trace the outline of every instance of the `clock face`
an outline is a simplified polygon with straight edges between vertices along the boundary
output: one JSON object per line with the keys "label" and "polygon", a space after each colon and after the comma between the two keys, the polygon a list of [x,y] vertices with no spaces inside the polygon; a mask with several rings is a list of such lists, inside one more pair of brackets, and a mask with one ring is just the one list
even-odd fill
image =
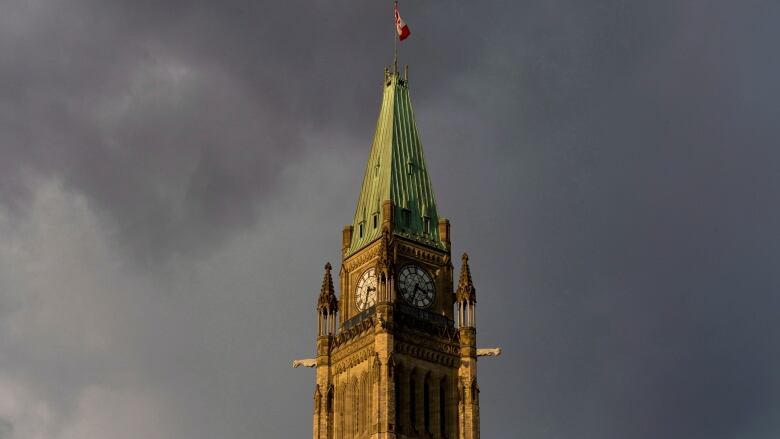
{"label": "clock face", "polygon": [[413,265],[407,265],[400,271],[398,287],[403,298],[411,305],[421,308],[426,308],[432,305],[435,295],[434,285],[433,281],[428,273],[420,267]]}
{"label": "clock face", "polygon": [[376,304],[377,284],[377,280],[374,268],[372,268],[363,273],[358,282],[356,290],[355,303],[359,311],[363,311]]}

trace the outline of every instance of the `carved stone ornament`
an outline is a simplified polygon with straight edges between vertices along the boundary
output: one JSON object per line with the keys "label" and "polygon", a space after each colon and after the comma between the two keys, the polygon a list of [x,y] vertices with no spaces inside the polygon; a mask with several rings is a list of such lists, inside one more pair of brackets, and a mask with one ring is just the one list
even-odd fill
{"label": "carved stone ornament", "polygon": [[349,352],[344,352],[340,354],[338,359],[334,358],[332,363],[334,372],[334,374],[339,374],[349,370],[355,367],[359,364],[370,359],[374,353],[374,348],[373,344],[365,344],[360,346],[355,346],[359,349],[354,350],[350,349]]}
{"label": "carved stone ornament", "polygon": [[315,389],[313,397],[314,403],[314,408],[315,414],[319,413],[321,408],[321,396],[320,389],[319,385],[315,385]]}
{"label": "carved stone ornament", "polygon": [[379,272],[388,273],[392,268],[392,244],[390,234],[387,230],[383,230],[382,235],[380,239],[380,246],[378,252],[377,268]]}
{"label": "carved stone ornament", "polygon": [[312,368],[316,367],[316,359],[302,359],[298,360],[294,360],[292,363],[292,368],[297,368],[303,366],[303,367]]}
{"label": "carved stone ornament", "polygon": [[481,349],[477,349],[477,356],[480,357],[495,357],[500,356],[502,352],[501,348],[479,348]]}
{"label": "carved stone ornament", "polygon": [[428,349],[419,345],[399,341],[395,341],[395,348],[397,352],[430,362],[443,365],[447,367],[455,367],[458,363],[458,357],[455,355],[445,353],[440,349]]}
{"label": "carved stone ornament", "polygon": [[388,357],[387,366],[388,364],[388,378],[391,382],[392,381],[395,373],[396,364],[394,356],[395,355],[391,352]]}
{"label": "carved stone ornament", "polygon": [[343,329],[335,339],[333,343],[334,349],[349,343],[352,339],[358,338],[364,334],[369,333],[373,333],[375,323],[373,317],[367,317],[356,325],[346,330]]}
{"label": "carved stone ornament", "polygon": [[370,245],[360,252],[355,254],[351,256],[346,260],[344,262],[345,269],[349,272],[351,272],[362,266],[371,260],[379,255],[381,245],[378,242]]}
{"label": "carved stone ornament", "polygon": [[374,383],[378,383],[380,379],[381,374],[380,373],[381,369],[381,365],[378,352],[374,354],[374,359],[372,365],[372,380]]}

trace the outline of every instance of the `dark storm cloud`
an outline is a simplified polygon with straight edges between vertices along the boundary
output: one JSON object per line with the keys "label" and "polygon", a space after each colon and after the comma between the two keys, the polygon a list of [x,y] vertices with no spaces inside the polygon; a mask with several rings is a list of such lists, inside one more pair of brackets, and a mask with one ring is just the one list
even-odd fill
{"label": "dark storm cloud", "polygon": [[[343,11],[303,2],[258,3],[246,2],[81,2],[45,3],[12,2],[6,6],[2,77],[4,110],[3,128],[3,201],[13,208],[23,204],[24,172],[36,172],[62,179],[67,186],[88,196],[98,211],[116,224],[124,243],[145,257],[190,251],[221,237],[224,230],[252,224],[260,212],[257,204],[273,189],[281,164],[301,152],[303,131],[328,122],[334,109],[347,106],[343,101],[353,95],[352,77],[340,75],[338,69],[351,68],[358,52],[348,43],[365,39],[348,38],[338,30],[352,27],[355,34],[371,35],[366,20],[355,20],[358,12],[352,5]],[[316,36],[330,37],[330,43],[318,44]]]}
{"label": "dark storm cloud", "polygon": [[[190,253],[221,239],[224,230],[252,225],[263,209],[257,205],[274,189],[281,162],[295,158],[302,148],[301,134],[311,130],[360,131],[367,140],[376,115],[360,106],[375,108],[376,86],[391,53],[390,32],[377,32],[377,26],[387,26],[387,10],[364,2],[219,2],[94,2],[86,0],[66,3],[11,2],[7,7],[3,73],[4,133],[3,202],[16,209],[24,202],[26,172],[38,172],[61,179],[67,186],[88,196],[97,210],[116,226],[123,243],[141,258]],[[420,47],[443,60],[429,71],[438,82],[449,83],[448,64],[463,64],[478,60],[482,39],[466,39],[457,46],[421,38]],[[430,22],[445,38],[463,32],[465,23],[449,29],[439,20]],[[425,81],[419,87],[431,94],[442,88]],[[456,15],[465,11],[449,7]]]}
{"label": "dark storm cloud", "polygon": [[[391,2],[343,1],[5,1],[0,9],[0,353],[0,438],[187,437],[304,437],[309,434],[311,375],[287,369],[287,359],[311,354],[314,323],[310,311],[324,260],[337,262],[340,226],[350,220],[379,102],[381,72],[392,56]],[[780,433],[780,326],[776,322],[780,288],[778,223],[780,58],[774,56],[779,8],[771,2],[441,2],[401,2],[401,10],[413,33],[401,47],[401,62],[411,64],[412,97],[441,213],[453,221],[455,251],[469,250],[479,296],[480,343],[504,347],[502,358],[480,362],[482,433],[494,438],[765,438]]]}

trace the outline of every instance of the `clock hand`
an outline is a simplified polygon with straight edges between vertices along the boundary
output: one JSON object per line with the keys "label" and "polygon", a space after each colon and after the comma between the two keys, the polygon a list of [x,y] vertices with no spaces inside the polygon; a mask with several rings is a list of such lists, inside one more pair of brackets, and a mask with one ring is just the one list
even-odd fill
{"label": "clock hand", "polygon": [[419,286],[419,284],[415,284],[414,293],[414,297],[413,301],[416,301],[418,295],[418,291],[423,292],[424,294],[424,292]]}

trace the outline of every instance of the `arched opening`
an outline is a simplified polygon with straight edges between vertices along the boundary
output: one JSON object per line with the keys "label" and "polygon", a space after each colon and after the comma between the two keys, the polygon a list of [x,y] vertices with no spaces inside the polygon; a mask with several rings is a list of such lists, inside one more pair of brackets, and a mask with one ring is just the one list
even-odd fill
{"label": "arched opening", "polygon": [[344,439],[346,435],[345,432],[345,390],[346,390],[344,386],[340,386],[336,393],[336,426],[337,432],[336,437],[339,439]]}
{"label": "arched opening", "polygon": [[351,414],[350,418],[352,422],[351,423],[351,435],[356,436],[359,432],[359,423],[360,419],[358,414],[359,414],[360,405],[359,402],[359,388],[358,383],[356,378],[353,379],[351,386]]}
{"label": "arched opening", "polygon": [[361,420],[361,426],[360,431],[367,434],[370,430],[370,417],[371,411],[370,404],[371,400],[370,395],[370,387],[369,374],[363,372],[361,390],[361,412],[360,416]]}
{"label": "arched opening", "polygon": [[329,386],[328,391],[326,397],[326,403],[327,425],[328,432],[327,433],[328,437],[332,437],[333,432],[334,414],[334,390],[332,386]]}
{"label": "arched opening", "polygon": [[416,430],[417,422],[417,415],[416,392],[416,382],[413,371],[410,376],[409,383],[409,415],[411,427],[411,430]]}
{"label": "arched opening", "polygon": [[439,434],[442,439],[447,437],[446,431],[447,419],[448,419],[446,410],[447,388],[447,381],[445,376],[439,383]]}
{"label": "arched opening", "polygon": [[424,431],[427,433],[431,433],[430,422],[430,376],[426,376],[423,387],[423,421]]}
{"label": "arched opening", "polygon": [[400,367],[396,366],[395,371],[395,383],[394,387],[395,401],[395,417],[396,427],[397,431],[402,432],[404,424],[401,409],[402,406],[401,401],[402,395],[401,388],[402,390]]}

